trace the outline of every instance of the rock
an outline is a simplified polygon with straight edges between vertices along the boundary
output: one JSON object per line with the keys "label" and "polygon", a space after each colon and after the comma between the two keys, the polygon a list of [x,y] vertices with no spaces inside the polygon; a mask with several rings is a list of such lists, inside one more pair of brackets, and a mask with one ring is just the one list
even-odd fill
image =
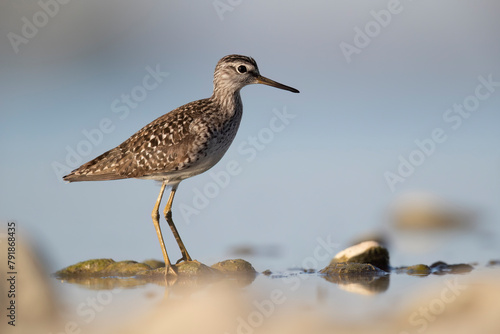
{"label": "rock", "polygon": [[[194,260],[195,261],[185,261],[178,264],[174,266],[177,273],[180,277],[185,277],[206,276],[217,275],[221,273],[217,270],[213,269],[203,264],[198,261]],[[137,277],[148,277],[165,278],[165,267],[161,267],[155,269],[142,271],[137,273]]]}
{"label": "rock", "polygon": [[67,276],[72,276],[83,275],[90,276],[93,274],[98,273],[105,269],[105,268],[116,261],[109,259],[93,259],[91,260],[83,261],[67,267],[58,271],[54,274],[58,277]]}
{"label": "rock", "polygon": [[389,283],[389,274],[371,264],[365,263],[341,262],[331,263],[325,268],[319,271],[327,281],[338,284],[343,290],[364,295],[379,293],[387,290]]}
{"label": "rock", "polygon": [[222,261],[211,266],[211,268],[218,270],[225,273],[238,274],[256,274],[256,271],[250,263],[244,260],[240,259],[232,259],[228,260]]}
{"label": "rock", "polygon": [[362,235],[361,235],[354,239],[351,243],[352,246],[367,241],[372,241],[376,242],[382,246],[383,247],[387,248],[389,241],[387,236],[381,232],[371,232],[373,233],[369,233]]}
{"label": "rock", "polygon": [[165,263],[162,261],[157,260],[153,259],[149,259],[142,262],[145,264],[146,264],[152,268],[150,269],[155,269],[163,267],[165,267]]}
{"label": "rock", "polygon": [[270,276],[272,273],[272,271],[268,269],[262,272],[262,274],[266,276]]}
{"label": "rock", "polygon": [[136,275],[138,272],[152,269],[149,265],[143,263],[139,263],[135,261],[122,261],[116,262],[111,264],[104,269],[99,275],[106,277],[112,276],[121,277],[127,277]]}
{"label": "rock", "polygon": [[431,272],[431,268],[428,266],[424,264],[416,264],[418,265],[414,265],[402,268],[404,272],[409,275],[416,276],[428,276]]}
{"label": "rock", "polygon": [[490,260],[487,265],[489,267],[500,266],[500,260]]}
{"label": "rock", "polygon": [[76,276],[99,276],[104,269],[111,264],[115,263],[115,261],[111,259],[93,259],[91,260],[83,261],[60,270],[55,273],[55,276],[59,278],[69,277]]}
{"label": "rock", "polygon": [[152,270],[150,266],[146,264],[133,261],[124,261],[116,262],[111,259],[94,259],[86,261],[80,262],[74,265],[69,266],[55,273],[55,276],[59,278],[82,277],[108,277],[112,276],[121,277],[127,277],[136,275],[139,272],[147,270]]}
{"label": "rock", "polygon": [[471,265],[461,263],[463,264],[457,264],[449,265],[450,272],[448,273],[453,274],[463,274],[468,273],[474,269]]}
{"label": "rock", "polygon": [[388,273],[371,264],[365,263],[343,262],[334,262],[336,263],[331,263],[323,269],[318,272],[325,274],[329,276],[338,275],[352,276],[367,275],[384,275]]}
{"label": "rock", "polygon": [[141,278],[154,277],[158,277],[160,278],[165,276],[165,267],[159,267],[159,268],[141,271],[136,274],[136,277]]}
{"label": "rock", "polygon": [[402,267],[396,268],[396,273],[405,273],[409,275],[420,276],[427,276],[431,273],[435,275],[456,274],[461,274],[470,272],[474,268],[468,264],[456,264],[450,265],[442,261],[438,261],[429,266],[422,264],[415,265],[406,267]]}
{"label": "rock", "polygon": [[378,243],[374,241],[366,241],[350,247],[336,254],[334,258],[331,260],[330,265],[343,262],[351,263],[370,264],[380,269],[387,271],[389,270],[389,254],[386,248],[383,247]]}
{"label": "rock", "polygon": [[440,271],[448,266],[448,264],[442,261],[437,261],[430,265],[430,268],[434,270],[435,271]]}
{"label": "rock", "polygon": [[[157,280],[165,278],[165,268],[163,262],[155,260],[148,260],[143,263],[139,263],[135,261],[124,261],[116,262],[111,259],[95,259],[84,261],[67,267],[55,273],[55,277],[85,284],[87,278],[102,278],[123,277],[138,276],[136,278]],[[223,274],[231,274],[235,273],[242,274],[250,274],[254,275],[257,273],[250,263],[240,259],[223,261],[216,264],[211,268],[197,261],[182,262],[174,266],[179,277],[200,277],[215,276]]]}
{"label": "rock", "polygon": [[185,261],[180,263],[176,265],[177,273],[181,276],[193,276],[212,275],[216,275],[220,273],[218,270],[214,269],[203,264],[195,260],[193,261]]}
{"label": "rock", "polygon": [[440,261],[434,263],[429,267],[432,269],[432,273],[436,275],[455,274],[462,274],[467,273],[473,270],[474,269],[471,265],[467,264],[454,264],[450,265],[444,262]]}

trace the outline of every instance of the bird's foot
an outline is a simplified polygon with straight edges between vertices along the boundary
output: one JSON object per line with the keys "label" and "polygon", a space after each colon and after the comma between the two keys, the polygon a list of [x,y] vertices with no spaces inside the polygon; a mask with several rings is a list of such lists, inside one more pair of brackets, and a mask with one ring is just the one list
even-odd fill
{"label": "bird's foot", "polygon": [[165,275],[167,278],[170,277],[177,277],[178,275],[178,274],[172,265],[168,264],[170,265],[166,265],[165,271]]}

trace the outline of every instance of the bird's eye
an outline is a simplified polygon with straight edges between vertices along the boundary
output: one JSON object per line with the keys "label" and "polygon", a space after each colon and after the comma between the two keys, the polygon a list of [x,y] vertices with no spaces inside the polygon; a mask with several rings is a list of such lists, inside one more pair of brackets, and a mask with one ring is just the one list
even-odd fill
{"label": "bird's eye", "polygon": [[247,70],[246,66],[242,65],[241,65],[237,67],[237,71],[242,74],[243,73],[247,72]]}

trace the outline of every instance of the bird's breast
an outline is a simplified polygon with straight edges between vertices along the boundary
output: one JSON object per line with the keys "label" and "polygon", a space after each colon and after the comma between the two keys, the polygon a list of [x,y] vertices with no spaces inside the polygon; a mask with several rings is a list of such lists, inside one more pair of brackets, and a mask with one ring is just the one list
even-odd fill
{"label": "bird's breast", "polygon": [[234,139],[238,130],[242,114],[241,109],[236,111],[229,117],[223,117],[223,115],[215,115],[207,120],[202,126],[204,129],[199,132],[199,146],[196,155],[200,164],[207,165],[211,167],[219,161],[227,151]]}

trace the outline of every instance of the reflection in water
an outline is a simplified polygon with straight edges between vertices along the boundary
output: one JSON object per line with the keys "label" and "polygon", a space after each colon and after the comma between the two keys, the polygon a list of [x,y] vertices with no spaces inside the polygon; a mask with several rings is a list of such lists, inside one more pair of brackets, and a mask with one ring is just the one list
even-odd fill
{"label": "reflection in water", "polygon": [[390,275],[386,275],[382,276],[377,274],[373,275],[367,274],[362,275],[328,275],[322,276],[324,279],[332,283],[338,284],[340,289],[350,292],[365,295],[371,295],[381,293],[387,290],[389,286],[390,280]]}
{"label": "reflection in water", "polygon": [[90,290],[111,290],[117,288],[133,288],[145,285],[150,283],[155,285],[171,287],[197,288],[204,287],[210,284],[223,281],[232,286],[237,287],[244,287],[251,284],[255,280],[256,274],[235,274],[231,275],[209,275],[188,277],[184,276],[166,278],[165,276],[135,277],[77,277],[60,279],[61,282],[66,283],[75,284]]}

